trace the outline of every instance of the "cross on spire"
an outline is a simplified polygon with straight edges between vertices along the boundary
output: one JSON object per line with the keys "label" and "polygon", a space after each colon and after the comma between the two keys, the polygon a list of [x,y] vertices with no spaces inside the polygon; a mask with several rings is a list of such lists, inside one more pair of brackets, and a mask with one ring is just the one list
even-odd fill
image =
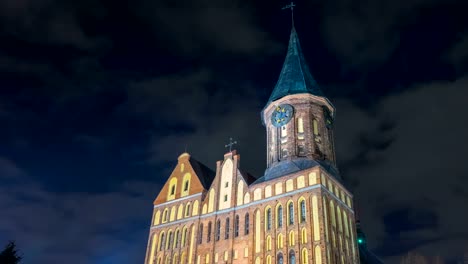
{"label": "cross on spire", "polygon": [[232,152],[232,146],[235,144],[237,144],[237,141],[231,141],[233,140],[232,136],[230,139],[230,143],[225,145],[226,148],[229,147],[229,152]]}
{"label": "cross on spire", "polygon": [[293,3],[295,2],[291,2],[291,3],[283,7],[282,10],[289,9],[291,10],[291,17],[292,23],[292,27],[294,27],[294,19],[293,15],[294,15],[293,11],[295,6],[297,6]]}

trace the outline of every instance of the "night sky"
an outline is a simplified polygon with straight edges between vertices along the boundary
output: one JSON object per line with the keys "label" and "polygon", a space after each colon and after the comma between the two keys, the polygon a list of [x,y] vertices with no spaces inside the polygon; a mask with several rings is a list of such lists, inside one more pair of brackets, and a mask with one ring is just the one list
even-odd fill
{"label": "night sky", "polygon": [[[290,12],[280,10],[289,1],[205,1],[134,0],[130,2],[101,0],[0,0],[0,248],[10,240],[16,241],[26,263],[112,264],[143,263],[152,213],[152,203],[185,149],[194,157],[214,169],[216,160],[221,160],[230,136],[238,141],[237,149],[241,156],[241,168],[259,177],[266,167],[265,128],[261,125],[260,114],[278,78],[285,55],[291,27]],[[353,193],[370,248],[387,263],[398,263],[399,257],[413,250],[429,255],[439,254],[452,261],[459,260],[468,244],[468,30],[467,2],[447,0],[315,0],[296,2],[295,23],[303,51],[312,73],[324,92],[337,108],[335,132],[338,164],[343,177]]]}

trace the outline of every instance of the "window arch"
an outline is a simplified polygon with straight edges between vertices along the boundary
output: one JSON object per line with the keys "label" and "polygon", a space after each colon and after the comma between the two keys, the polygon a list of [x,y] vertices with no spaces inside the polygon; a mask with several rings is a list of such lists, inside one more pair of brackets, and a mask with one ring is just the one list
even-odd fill
{"label": "window arch", "polygon": [[283,236],[282,234],[278,234],[277,241],[277,248],[279,249],[283,248]]}
{"label": "window arch", "polygon": [[271,212],[271,208],[269,207],[267,207],[265,213],[265,230],[269,231],[270,229],[271,231],[272,216]]}
{"label": "window arch", "polygon": [[171,200],[175,199],[177,186],[177,179],[176,177],[172,177],[169,182],[169,189],[167,195],[167,200]]}
{"label": "window arch", "polygon": [[230,224],[230,219],[228,218],[226,219],[225,232],[225,239],[228,239],[229,238]]}
{"label": "window arch", "polygon": [[277,227],[280,228],[283,226],[283,209],[281,204],[280,203],[277,207]]}
{"label": "window arch", "polygon": [[234,233],[235,237],[237,237],[239,236],[239,215],[236,215],[234,224],[235,234]]}
{"label": "window arch", "polygon": [[267,236],[266,243],[266,249],[267,251],[271,250],[271,236]]}
{"label": "window arch", "polygon": [[208,230],[207,237],[207,242],[210,242],[211,240],[212,225],[211,220],[208,224],[208,228],[207,232]]}
{"label": "window arch", "polygon": [[289,264],[296,264],[296,259],[294,250],[290,250],[289,255]]}
{"label": "window arch", "polygon": [[330,200],[330,206],[329,204],[330,209],[330,213],[332,225],[334,227],[336,227],[335,211],[335,210],[333,201]]}
{"label": "window arch", "polygon": [[303,248],[302,253],[302,264],[308,264],[308,252],[306,248]]}
{"label": "window arch", "polygon": [[199,211],[199,203],[197,199],[193,204],[193,209],[192,216],[198,215]]}
{"label": "window arch", "polygon": [[289,245],[290,247],[295,245],[295,236],[294,231],[291,231],[289,234]]}
{"label": "window arch", "polygon": [[249,219],[249,213],[246,213],[245,217],[244,230],[245,228],[244,233],[246,235],[250,234],[249,233],[249,228],[250,224]]}
{"label": "window arch", "polygon": [[216,241],[219,241],[220,239],[220,227],[221,229],[220,224],[220,220],[218,220],[216,226]]}
{"label": "window arch", "polygon": [[185,173],[183,179],[182,195],[180,196],[185,196],[189,195],[190,186],[191,178],[191,174],[189,173]]}
{"label": "window arch", "polygon": [[284,264],[283,255],[280,251],[277,256],[277,264]]}
{"label": "window arch", "polygon": [[203,235],[203,224],[202,222],[199,226],[198,240],[198,244],[201,244],[202,243]]}
{"label": "window arch", "polygon": [[269,254],[266,258],[266,264],[271,264],[271,257]]}
{"label": "window arch", "polygon": [[343,232],[342,220],[341,215],[341,210],[339,206],[337,204],[337,218],[339,230],[341,232]]}
{"label": "window arch", "polygon": [[185,247],[186,246],[187,236],[187,227],[185,226],[183,227],[182,238],[182,247]]}
{"label": "window arch", "polygon": [[316,119],[313,119],[313,133],[315,136],[319,135],[318,122]]}
{"label": "window arch", "polygon": [[178,256],[176,252],[173,258],[173,262],[171,263],[176,264],[178,263]]}
{"label": "window arch", "polygon": [[288,204],[288,218],[289,222],[288,220],[289,225],[295,224],[294,223],[294,205],[292,201],[291,200]]}
{"label": "window arch", "polygon": [[155,212],[153,221],[153,225],[158,225],[160,221],[160,210],[156,211],[158,212]]}
{"label": "window arch", "polygon": [[173,241],[173,234],[172,230],[169,230],[168,233],[168,238],[166,242],[166,250],[168,250]]}
{"label": "window arch", "polygon": [[301,224],[302,223],[306,222],[306,202],[304,198],[302,196],[301,199],[299,201],[300,214],[299,218]]}
{"label": "window arch", "polygon": [[306,244],[307,242],[307,232],[306,228],[303,228],[301,232],[301,240],[302,244]]}
{"label": "window arch", "polygon": [[162,222],[164,223],[168,221],[168,213],[169,211],[167,207],[166,209],[164,209],[163,213]]}
{"label": "window arch", "polygon": [[163,232],[161,232],[160,235],[158,249],[159,247],[159,251],[162,251],[164,249],[165,239],[165,233]]}
{"label": "window arch", "polygon": [[173,247],[173,248],[177,248],[179,245],[180,230],[178,229],[176,229],[174,242]]}
{"label": "window arch", "polygon": [[190,215],[191,203],[189,203],[191,202],[187,203],[185,210],[185,217],[189,217]]}
{"label": "window arch", "polygon": [[343,220],[345,229],[345,233],[347,237],[349,237],[349,233],[348,218],[347,214],[345,210],[343,210]]}

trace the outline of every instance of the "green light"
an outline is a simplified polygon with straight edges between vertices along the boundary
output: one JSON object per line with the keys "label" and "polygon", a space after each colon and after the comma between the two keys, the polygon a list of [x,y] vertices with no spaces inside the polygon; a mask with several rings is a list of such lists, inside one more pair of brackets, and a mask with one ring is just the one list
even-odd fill
{"label": "green light", "polygon": [[365,241],[361,238],[359,238],[358,241],[359,244],[361,244]]}

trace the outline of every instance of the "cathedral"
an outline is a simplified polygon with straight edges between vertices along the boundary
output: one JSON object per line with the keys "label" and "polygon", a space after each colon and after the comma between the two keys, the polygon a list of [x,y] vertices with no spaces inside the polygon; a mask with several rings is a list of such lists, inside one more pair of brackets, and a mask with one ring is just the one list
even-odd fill
{"label": "cathedral", "polygon": [[256,178],[239,167],[240,155],[234,150],[225,153],[223,159],[216,162],[216,172],[210,169],[186,152],[178,157],[177,164],[155,200],[145,260],[145,264],[206,264],[211,263],[322,264],[355,264],[363,262],[360,256],[361,240],[358,236],[352,194],[344,185],[336,166],[334,139],[334,127],[335,107],[323,94],[310,72],[302,52],[296,30],[292,27],[287,54],[278,80],[261,114],[261,122],[266,127],[267,142],[266,147],[267,167],[262,177]]}

